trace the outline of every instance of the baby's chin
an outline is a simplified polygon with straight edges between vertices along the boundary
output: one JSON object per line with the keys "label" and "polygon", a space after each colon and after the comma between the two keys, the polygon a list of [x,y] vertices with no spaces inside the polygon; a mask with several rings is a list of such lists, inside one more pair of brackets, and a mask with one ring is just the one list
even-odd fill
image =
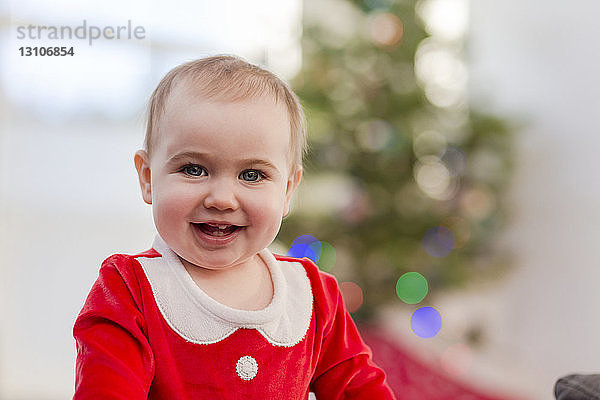
{"label": "baby's chin", "polygon": [[178,255],[184,266],[189,269],[200,270],[207,272],[205,273],[224,271],[242,267],[254,258],[258,256],[258,254],[241,259],[224,256],[215,254],[211,255],[210,253],[217,253],[216,251],[207,253],[209,253],[207,256],[200,258],[189,257],[185,258],[180,255]]}

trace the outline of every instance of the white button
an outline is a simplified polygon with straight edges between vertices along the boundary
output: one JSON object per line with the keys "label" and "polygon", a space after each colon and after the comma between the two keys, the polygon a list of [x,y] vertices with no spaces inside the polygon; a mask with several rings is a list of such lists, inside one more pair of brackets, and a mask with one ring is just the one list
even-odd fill
{"label": "white button", "polygon": [[249,356],[242,356],[237,362],[236,367],[236,371],[238,375],[241,379],[249,381],[255,377],[258,371],[258,363],[253,357]]}

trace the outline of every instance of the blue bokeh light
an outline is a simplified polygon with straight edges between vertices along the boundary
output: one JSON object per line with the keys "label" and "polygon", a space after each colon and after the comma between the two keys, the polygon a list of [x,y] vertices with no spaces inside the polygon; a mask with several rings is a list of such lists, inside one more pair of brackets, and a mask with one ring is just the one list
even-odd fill
{"label": "blue bokeh light", "polygon": [[416,335],[422,338],[431,338],[437,335],[442,327],[442,319],[440,314],[434,307],[422,307],[416,310],[415,310],[411,317],[410,323],[413,331]]}
{"label": "blue bokeh light", "polygon": [[295,239],[291,246],[286,255],[293,257],[301,258],[305,257],[311,259],[314,263],[318,263],[319,259],[322,254],[322,245],[320,241],[314,237],[310,235],[302,235]]}
{"label": "blue bokeh light", "polygon": [[314,251],[309,244],[299,243],[300,244],[295,244],[291,246],[286,255],[292,257],[299,258],[303,258],[305,257],[310,259],[317,264],[318,258]]}
{"label": "blue bokeh light", "polygon": [[455,243],[454,234],[447,228],[443,226],[438,226],[428,229],[421,243],[423,249],[430,255],[437,258],[441,258],[446,256],[453,250]]}
{"label": "blue bokeh light", "polygon": [[314,237],[310,235],[302,235],[297,237],[292,244],[292,247],[299,244],[305,244],[309,246],[315,255],[317,260],[321,257],[322,251],[322,246],[320,241]]}

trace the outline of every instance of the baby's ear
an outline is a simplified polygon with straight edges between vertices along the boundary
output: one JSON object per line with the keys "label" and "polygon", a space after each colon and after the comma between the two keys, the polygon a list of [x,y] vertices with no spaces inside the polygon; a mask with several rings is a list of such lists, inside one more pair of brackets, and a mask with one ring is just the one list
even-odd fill
{"label": "baby's ear", "polygon": [[151,179],[151,172],[149,159],[147,151],[142,150],[138,150],[135,154],[134,158],[134,162],[138,175],[143,200],[148,204],[152,204]]}
{"label": "baby's ear", "polygon": [[285,201],[283,213],[284,218],[289,214],[290,210],[290,206],[293,195],[301,180],[303,174],[303,170],[302,165],[299,164],[292,168],[292,171],[288,178],[286,188]]}

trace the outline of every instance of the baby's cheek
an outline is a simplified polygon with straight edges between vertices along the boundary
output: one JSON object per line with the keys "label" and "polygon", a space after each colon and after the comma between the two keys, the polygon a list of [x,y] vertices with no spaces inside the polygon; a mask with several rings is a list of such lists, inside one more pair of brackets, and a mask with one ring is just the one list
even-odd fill
{"label": "baby's cheek", "polygon": [[173,189],[160,191],[154,198],[154,208],[156,208],[155,215],[163,217],[173,218],[174,217],[186,215],[193,211],[196,206],[198,199],[191,190],[184,190],[177,188],[171,188]]}
{"label": "baby's cheek", "polygon": [[281,220],[284,202],[276,196],[269,196],[269,197],[262,199],[262,201],[253,202],[252,207],[252,218],[258,220],[262,222],[271,222]]}

